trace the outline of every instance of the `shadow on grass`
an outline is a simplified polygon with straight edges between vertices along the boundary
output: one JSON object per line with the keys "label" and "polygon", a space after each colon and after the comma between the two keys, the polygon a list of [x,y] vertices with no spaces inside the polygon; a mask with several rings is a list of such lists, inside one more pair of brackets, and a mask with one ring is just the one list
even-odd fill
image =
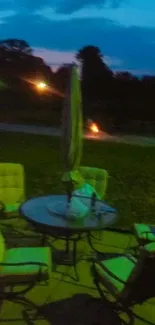
{"label": "shadow on grass", "polygon": [[[99,298],[95,298],[88,294],[77,294],[70,298],[61,300],[44,305],[40,310],[43,317],[45,319],[52,325],[113,325],[143,325],[141,324],[148,325],[154,325],[154,323],[146,319],[130,310],[126,314],[127,320],[122,319],[119,315],[106,301],[104,302]],[[31,325],[33,323],[27,323],[27,325]]]}
{"label": "shadow on grass", "polygon": [[77,294],[71,298],[65,299],[55,302],[46,305],[42,307],[41,312],[44,316],[44,318],[48,320],[52,325],[103,325],[101,324],[108,325],[121,325],[122,323],[119,317],[110,309],[108,307],[104,308],[103,303],[101,299],[95,298],[87,294]]}

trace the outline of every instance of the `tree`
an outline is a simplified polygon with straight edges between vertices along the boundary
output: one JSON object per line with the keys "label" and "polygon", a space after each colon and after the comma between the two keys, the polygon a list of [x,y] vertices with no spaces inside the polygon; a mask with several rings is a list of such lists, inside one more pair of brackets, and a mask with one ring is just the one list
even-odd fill
{"label": "tree", "polygon": [[42,58],[34,56],[31,48],[27,42],[23,40],[13,39],[8,39],[0,42],[0,74],[5,77],[6,81],[10,83],[10,87],[18,89],[22,88],[25,89],[25,82],[23,85],[23,80],[31,80],[32,82],[39,79],[44,80],[49,84],[51,84],[53,80],[53,75],[52,71],[48,65],[44,61]]}
{"label": "tree", "polygon": [[95,46],[93,46],[89,45],[91,46],[86,46],[79,50],[79,51],[76,55],[76,59],[82,64],[84,64],[86,62],[92,61],[92,59],[96,58],[99,62],[99,59],[102,63],[103,56],[99,48]]}
{"label": "tree", "polygon": [[138,81],[138,78],[132,74],[126,71],[121,71],[123,72],[116,72],[115,74],[115,78],[119,80],[126,81]]}
{"label": "tree", "polygon": [[55,74],[55,84],[58,89],[63,92],[65,92],[67,85],[69,81],[70,71],[70,65],[66,64],[62,65],[58,68],[58,69]]}
{"label": "tree", "polygon": [[32,55],[33,51],[31,47],[29,45],[25,40],[11,39],[8,39],[0,41],[0,51],[7,52],[16,52],[25,54]]}
{"label": "tree", "polygon": [[11,75],[19,74],[21,70],[21,66],[23,71],[26,68],[28,59],[29,58],[34,56],[32,54],[33,52],[31,48],[27,42],[23,40],[13,39],[8,39],[0,41],[0,60],[1,74],[4,68],[6,75]]}
{"label": "tree", "polygon": [[76,55],[76,59],[80,62],[81,66],[83,87],[83,92],[86,97],[90,96],[95,99],[96,98],[102,98],[107,89],[107,82],[112,81],[113,75],[113,73],[104,61],[104,57],[98,47],[90,45],[80,49]]}

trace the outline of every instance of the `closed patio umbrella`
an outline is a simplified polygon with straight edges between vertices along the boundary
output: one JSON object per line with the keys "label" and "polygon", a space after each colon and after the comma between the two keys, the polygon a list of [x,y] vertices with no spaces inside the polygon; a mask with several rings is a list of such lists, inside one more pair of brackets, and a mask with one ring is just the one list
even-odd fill
{"label": "closed patio umbrella", "polygon": [[79,167],[82,154],[83,130],[83,121],[82,104],[81,87],[81,83],[78,74],[78,69],[76,65],[72,64],[70,68],[69,74],[69,84],[66,91],[64,105],[62,115],[62,150],[64,165],[64,172],[62,178],[62,180],[65,184],[68,196],[68,201],[70,201],[72,191],[74,186],[74,182],[79,180],[79,176],[77,172],[77,168]]}

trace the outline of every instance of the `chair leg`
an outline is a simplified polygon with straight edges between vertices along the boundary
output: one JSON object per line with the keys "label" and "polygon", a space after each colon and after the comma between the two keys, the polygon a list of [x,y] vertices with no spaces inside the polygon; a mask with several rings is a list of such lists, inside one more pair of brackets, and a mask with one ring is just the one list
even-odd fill
{"label": "chair leg", "polygon": [[35,311],[31,309],[24,309],[22,313],[23,314],[23,318],[26,322],[27,325],[32,325],[37,324],[33,322],[35,321],[36,322],[40,319],[44,319],[44,317],[45,316],[41,315],[41,311]]}
{"label": "chair leg", "polygon": [[[119,316],[120,312],[125,312],[129,318],[129,322],[128,325],[134,325],[134,316],[130,309],[128,308],[123,308],[123,306],[121,305],[117,305],[117,303],[111,302],[107,300],[103,293],[103,292],[100,287],[99,282],[96,278],[94,281],[94,282],[96,286],[102,300],[102,302],[106,303],[108,308],[111,308],[116,315],[120,320],[120,325],[127,325],[126,321],[125,321]],[[106,305],[103,307],[106,308]],[[152,325],[154,324],[149,324]]]}
{"label": "chair leg", "polygon": [[25,310],[21,313],[23,314],[23,318],[25,322],[25,324],[30,325],[35,325],[33,321],[29,316],[28,312]]}
{"label": "chair leg", "polygon": [[100,241],[102,240],[102,231],[99,231],[97,235],[95,235],[92,233],[89,235],[94,239]]}
{"label": "chair leg", "polygon": [[25,320],[27,325],[34,325],[34,322],[32,321],[36,320],[37,322],[38,318],[42,318],[41,315],[41,313],[40,306],[37,305],[27,298],[25,297],[16,297],[18,298],[14,299],[15,302],[20,304],[24,306],[25,308],[22,313],[23,315],[24,320]]}
{"label": "chair leg", "polygon": [[76,279],[76,281],[79,281],[79,278],[77,270],[77,242],[76,239],[73,243],[73,263]]}
{"label": "chair leg", "polygon": [[47,239],[48,239],[47,235],[43,234],[43,236],[41,236],[41,246],[44,246],[42,247],[46,246]]}
{"label": "chair leg", "polygon": [[[120,311],[121,312],[125,312],[129,318],[129,322],[128,325],[134,325],[134,315],[132,311],[129,307],[124,305],[120,303],[111,302],[107,300],[103,292],[103,291],[100,286],[100,282],[95,275],[95,270],[94,273],[94,283],[98,291],[101,298],[104,303],[107,303],[107,306],[113,309],[112,310],[119,316]],[[122,319],[120,318],[121,323],[119,324],[122,325],[126,325],[126,322]],[[154,324],[149,324],[152,325]]]}
{"label": "chair leg", "polygon": [[7,300],[9,300],[14,302],[17,303],[21,304],[21,305],[29,307],[31,309],[35,309],[33,310],[39,311],[39,307],[37,305],[27,298],[22,296],[18,296],[13,298],[13,296],[9,298],[8,296],[6,299]]}
{"label": "chair leg", "polygon": [[103,257],[102,258],[104,257],[104,252],[102,252],[96,249],[93,245],[92,241],[92,237],[91,233],[88,233],[87,238],[89,244],[92,250],[93,251],[97,254],[99,254]]}

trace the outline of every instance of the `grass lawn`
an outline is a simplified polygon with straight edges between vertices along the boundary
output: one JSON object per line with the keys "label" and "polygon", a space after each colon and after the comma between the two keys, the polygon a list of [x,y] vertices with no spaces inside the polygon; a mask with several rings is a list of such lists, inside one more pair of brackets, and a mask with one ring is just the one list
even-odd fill
{"label": "grass lawn", "polygon": [[[110,175],[107,194],[105,200],[117,208],[120,216],[118,226],[128,227],[135,221],[155,222],[155,151],[153,147],[139,147],[135,145],[90,141],[85,140],[84,143],[83,157],[81,165],[93,166],[107,169]],[[60,143],[60,139],[55,137],[15,133],[1,131],[0,136],[1,141],[0,158],[0,162],[18,162],[23,164],[25,168],[27,196],[29,197],[46,194],[63,193],[64,189],[60,180],[63,164]]]}

